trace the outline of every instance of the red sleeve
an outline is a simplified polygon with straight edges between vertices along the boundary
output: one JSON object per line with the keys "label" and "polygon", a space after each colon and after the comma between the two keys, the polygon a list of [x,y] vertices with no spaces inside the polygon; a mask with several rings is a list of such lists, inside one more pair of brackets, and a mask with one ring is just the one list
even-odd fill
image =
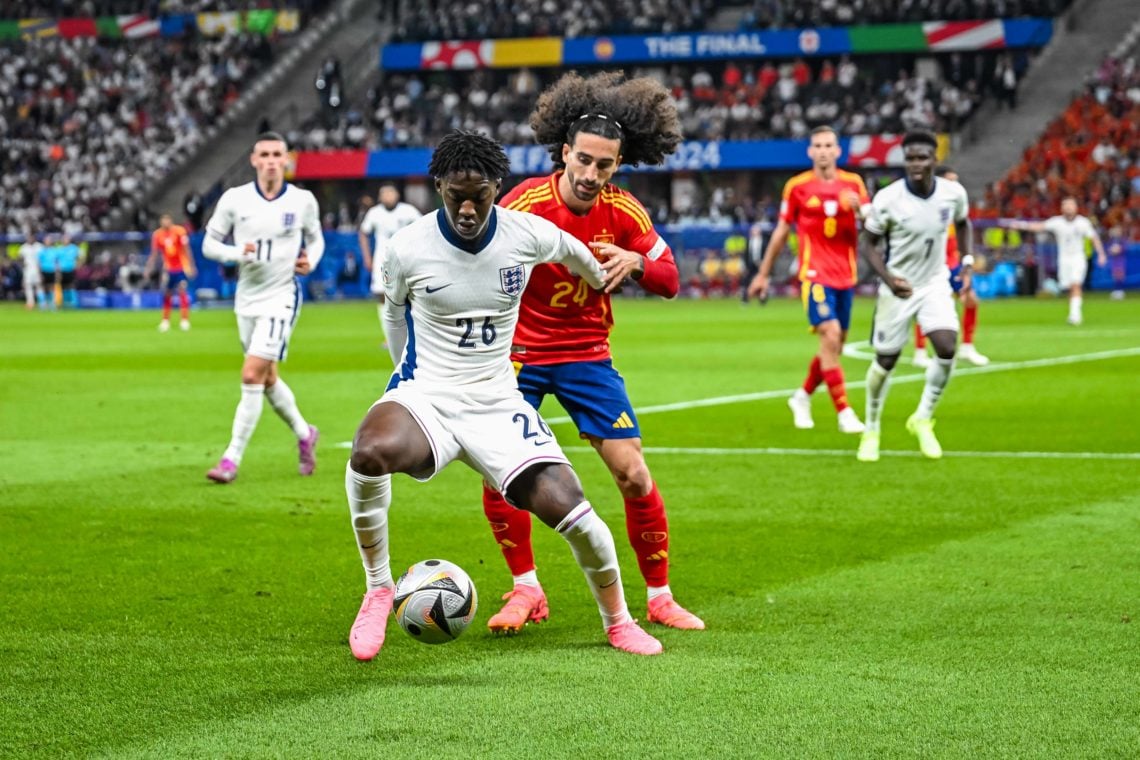
{"label": "red sleeve", "polygon": [[645,291],[667,298],[675,297],[679,290],[679,275],[674,258],[669,247],[656,231],[648,214],[638,201],[631,195],[625,194],[617,206],[623,238],[617,242],[621,247],[638,253],[645,257],[643,275],[636,281]]}
{"label": "red sleeve", "polygon": [[871,202],[871,200],[864,181],[861,175],[856,174],[855,179],[857,186],[856,192],[858,193],[861,205],[865,205]]}
{"label": "red sleeve", "polygon": [[790,225],[795,224],[798,217],[798,200],[790,181],[785,186],[779,212],[779,219]]}
{"label": "red sleeve", "polygon": [[644,273],[637,281],[642,288],[651,293],[667,298],[674,298],[679,293],[679,273],[671,250],[666,244],[663,252],[656,260],[646,257],[644,264]]}

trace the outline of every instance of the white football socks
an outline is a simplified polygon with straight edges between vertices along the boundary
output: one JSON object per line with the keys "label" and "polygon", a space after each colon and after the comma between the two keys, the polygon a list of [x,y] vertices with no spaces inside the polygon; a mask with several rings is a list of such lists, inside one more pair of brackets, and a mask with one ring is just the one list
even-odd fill
{"label": "white football socks", "polygon": [[866,376],[866,412],[864,420],[866,431],[878,432],[881,428],[881,415],[889,388],[890,372],[879,365],[877,361],[872,361]]}
{"label": "white football socks", "polygon": [[513,581],[514,585],[524,585],[537,588],[541,588],[541,585],[538,579],[536,570],[532,570],[518,575],[513,575]]}
{"label": "white football socks", "polygon": [[395,587],[390,567],[388,532],[388,513],[391,502],[391,475],[367,476],[356,473],[349,463],[346,467],[345,486],[354,532],[365,572],[368,591]]}
{"label": "white football socks", "polygon": [[567,540],[576,560],[583,571],[597,603],[606,628],[632,620],[625,602],[614,541],[611,532],[604,522],[593,510],[588,501],[584,501],[576,507],[556,526],[556,530]]}
{"label": "white football socks", "polygon": [[299,440],[306,440],[309,435],[309,425],[299,411],[294,394],[282,378],[278,377],[277,382],[265,389],[265,396],[271,406],[281,419],[287,423]]}
{"label": "white football socks", "polygon": [[260,384],[243,384],[241,386],[241,398],[236,409],[232,427],[231,440],[223,456],[236,464],[240,464],[245,449],[256,427],[262,411],[264,394],[264,386]]}
{"label": "white football socks", "polygon": [[925,383],[919,405],[916,411],[916,416],[925,419],[929,419],[933,417],[934,410],[949,380],[955,359],[946,359],[935,357],[927,368],[925,374]]}

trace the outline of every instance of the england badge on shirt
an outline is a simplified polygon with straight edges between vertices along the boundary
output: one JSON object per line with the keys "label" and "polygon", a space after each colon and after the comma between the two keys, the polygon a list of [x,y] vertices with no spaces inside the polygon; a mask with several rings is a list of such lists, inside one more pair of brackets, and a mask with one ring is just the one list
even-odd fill
{"label": "england badge on shirt", "polygon": [[517,296],[523,291],[524,283],[524,268],[521,264],[512,267],[500,268],[500,277],[502,289],[504,293],[510,296]]}

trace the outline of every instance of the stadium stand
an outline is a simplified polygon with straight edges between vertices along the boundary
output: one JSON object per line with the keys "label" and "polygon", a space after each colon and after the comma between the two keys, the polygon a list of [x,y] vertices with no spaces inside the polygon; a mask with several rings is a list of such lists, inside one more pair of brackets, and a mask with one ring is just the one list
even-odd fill
{"label": "stadium stand", "polygon": [[606,34],[673,33],[703,29],[717,4],[712,0],[571,0],[564,2],[553,0],[492,0],[477,3],[464,0],[397,0],[391,19],[394,23],[392,42],[557,36],[569,38]]}
{"label": "stadium stand", "polygon": [[1026,17],[1053,17],[1062,13],[1072,0],[824,0],[807,3],[794,0],[755,0],[750,3],[741,24],[742,28],[766,28],[838,26],[942,20],[950,21]]}
{"label": "stadium stand", "polygon": [[7,232],[15,233],[30,225],[35,229],[74,232],[100,228],[109,210],[135,194],[146,177],[164,174],[176,154],[195,149],[203,140],[205,127],[213,123],[238,96],[243,83],[273,60],[272,44],[265,36],[242,34],[208,38],[194,36],[176,40],[157,38],[111,41],[88,38],[23,40],[0,47],[0,78],[4,94],[0,108],[0,128],[6,136],[6,150],[0,158],[4,196],[0,213],[0,223]]}
{"label": "stadium stand", "polygon": [[[913,57],[888,55],[875,58],[797,59],[785,62],[688,64],[634,70],[634,74],[654,76],[670,87],[678,101],[686,139],[745,140],[804,136],[815,126],[829,123],[845,134],[897,133],[916,126],[952,132],[965,122],[990,90],[992,53],[942,55],[945,76],[936,81],[914,73]],[[293,136],[297,145],[309,150],[430,145],[453,128],[479,129],[509,144],[527,144],[532,138],[526,121],[537,93],[559,76],[560,69],[523,69],[512,71],[394,73],[380,78],[354,107],[346,109],[339,121],[331,125],[314,117]],[[970,75],[958,75],[958,84],[951,80],[953,70],[969,70]]]}
{"label": "stadium stand", "polygon": [[1094,215],[1103,229],[1117,228],[1129,239],[1140,242],[1140,58],[1134,52],[1126,57],[1106,57],[1090,78],[1085,88],[1047,128],[1037,142],[1025,150],[1020,162],[1002,179],[988,186],[984,199],[977,207],[976,214],[981,217],[1046,218],[1055,214],[1063,197],[1071,195],[1079,199],[1085,212]]}

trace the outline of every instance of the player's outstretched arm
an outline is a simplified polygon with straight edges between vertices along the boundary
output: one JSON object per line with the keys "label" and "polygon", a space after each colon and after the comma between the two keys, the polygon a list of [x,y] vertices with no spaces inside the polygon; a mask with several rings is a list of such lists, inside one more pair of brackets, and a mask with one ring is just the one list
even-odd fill
{"label": "player's outstretched arm", "polygon": [[790,230],[790,225],[781,218],[778,222],[770,238],[758,271],[749,285],[748,292],[749,297],[756,297],[763,301],[767,299],[770,285],[770,276],[775,260],[786,243]]}
{"label": "player's outstretched arm", "polygon": [[620,284],[623,278],[617,277],[614,271],[608,272],[603,269],[589,248],[574,237],[555,228],[558,233],[558,242],[554,250],[553,259],[565,264],[571,271],[585,279],[593,288],[610,292]]}
{"label": "player's outstretched arm", "polygon": [[998,226],[1016,230],[1038,233],[1049,232],[1048,227],[1044,222],[1036,221],[1028,221],[1013,219],[1000,219],[996,221]]}

